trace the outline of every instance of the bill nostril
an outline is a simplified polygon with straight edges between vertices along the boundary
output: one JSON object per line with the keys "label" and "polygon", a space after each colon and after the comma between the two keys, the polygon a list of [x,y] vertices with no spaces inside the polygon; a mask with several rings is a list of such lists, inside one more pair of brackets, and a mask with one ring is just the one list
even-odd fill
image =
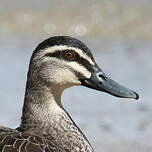
{"label": "bill nostril", "polygon": [[97,76],[103,80],[107,80],[107,78],[104,74],[100,73],[98,73]]}
{"label": "bill nostril", "polygon": [[100,80],[99,84],[101,85],[102,83]]}

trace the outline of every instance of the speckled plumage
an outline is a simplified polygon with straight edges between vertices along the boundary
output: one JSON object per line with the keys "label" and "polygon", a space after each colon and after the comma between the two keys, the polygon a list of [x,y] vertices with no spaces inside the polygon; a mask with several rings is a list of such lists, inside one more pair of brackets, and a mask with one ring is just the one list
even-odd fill
{"label": "speckled plumage", "polygon": [[82,133],[81,132],[76,126],[73,121],[69,118],[67,114],[63,112],[58,118],[54,117],[51,121],[52,121],[52,125],[50,125],[51,123],[50,122],[45,125],[46,124],[42,124],[37,128],[31,128],[24,131],[21,131],[19,127],[18,130],[9,129],[5,128],[0,129],[0,151],[3,152],[55,152],[92,152],[93,150]]}

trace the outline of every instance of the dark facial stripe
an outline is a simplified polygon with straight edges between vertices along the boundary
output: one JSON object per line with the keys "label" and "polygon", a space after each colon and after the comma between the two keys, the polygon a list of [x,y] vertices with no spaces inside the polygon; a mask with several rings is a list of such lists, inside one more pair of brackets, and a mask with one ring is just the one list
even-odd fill
{"label": "dark facial stripe", "polygon": [[70,51],[73,51],[75,54],[75,59],[74,60],[70,60],[64,57],[64,54],[68,51],[70,50],[62,50],[60,51],[56,51],[52,53],[48,53],[44,56],[53,57],[64,60],[69,62],[73,62],[73,61],[78,63],[79,64],[83,66],[90,71],[92,71],[92,66],[89,61],[80,56],[78,53],[73,50]]}

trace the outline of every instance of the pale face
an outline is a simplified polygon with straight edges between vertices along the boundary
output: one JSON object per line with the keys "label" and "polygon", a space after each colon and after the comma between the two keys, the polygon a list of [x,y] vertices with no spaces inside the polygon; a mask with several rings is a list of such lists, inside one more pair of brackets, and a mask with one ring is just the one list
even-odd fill
{"label": "pale face", "polygon": [[70,87],[76,85],[80,85],[81,83],[80,79],[89,79],[91,76],[91,71],[82,63],[87,63],[90,67],[95,65],[94,61],[84,53],[83,52],[82,50],[76,48],[65,46],[52,46],[54,47],[50,47],[41,51],[37,54],[35,56],[33,59],[33,62],[35,62],[36,69],[39,69],[38,73],[42,79],[48,83],[49,83],[52,85],[58,85],[64,88]]}

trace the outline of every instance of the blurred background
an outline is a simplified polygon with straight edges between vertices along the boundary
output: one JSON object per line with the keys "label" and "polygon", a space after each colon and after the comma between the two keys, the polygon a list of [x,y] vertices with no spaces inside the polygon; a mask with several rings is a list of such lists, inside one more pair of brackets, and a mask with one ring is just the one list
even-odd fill
{"label": "blurred background", "polygon": [[65,92],[63,96],[63,103],[67,110],[87,137],[92,144],[96,152],[148,152],[152,151],[152,100],[152,86],[151,82],[152,66],[152,0],[92,0],[88,1],[84,0],[28,0],[24,1],[18,0],[0,0],[0,99],[0,125],[12,127],[16,127],[20,124],[21,111],[23,102],[27,70],[31,54],[39,42],[49,37],[56,35],[67,35],[75,37],[83,41],[92,51],[96,60],[100,67],[114,79],[124,85],[134,90],[140,94],[140,98],[138,101],[125,99],[120,99],[101,92],[96,91],[81,87],[74,87]]}

